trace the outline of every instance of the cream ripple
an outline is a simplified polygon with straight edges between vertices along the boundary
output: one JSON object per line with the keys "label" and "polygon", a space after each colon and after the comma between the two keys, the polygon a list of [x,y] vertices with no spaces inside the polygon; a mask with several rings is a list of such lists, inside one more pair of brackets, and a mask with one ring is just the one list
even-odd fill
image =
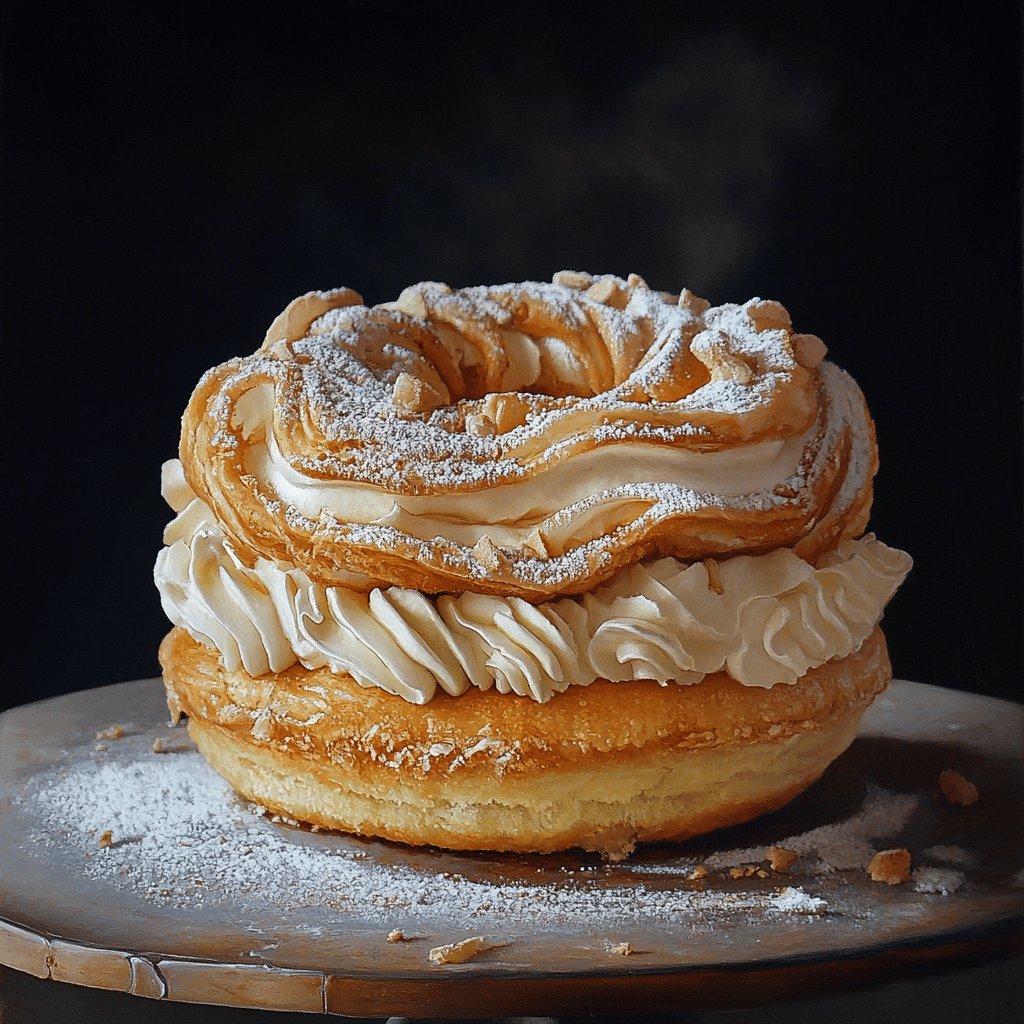
{"label": "cream ripple", "polygon": [[318,584],[299,568],[261,558],[252,568],[242,562],[200,498],[186,502],[179,471],[170,463],[165,474],[165,494],[180,511],[165,532],[165,547],[157,557],[155,576],[166,615],[198,640],[218,649],[229,671],[241,667],[255,677],[297,664],[347,673],[364,686],[376,686],[419,705],[428,702],[439,688],[455,696],[472,686],[521,695],[542,702],[573,685],[586,685],[597,679],[693,683],[721,669],[744,685],[765,687],[794,682],[811,668],[855,651],[876,626],[886,604],[910,569],[910,557],[870,536],[841,542],[816,568],[785,548],[763,555],[689,564],[670,557],[633,565],[582,598],[564,598],[537,605],[516,598],[467,593],[434,598],[406,588],[388,587],[365,592]]}
{"label": "cream ripple", "polygon": [[[856,438],[868,434],[862,405],[849,400],[850,381],[846,375],[834,371],[825,378],[829,385],[828,416],[797,437],[761,442],[729,450],[701,453],[660,444],[623,441],[586,452],[515,482],[471,491],[419,495],[395,493],[375,484],[319,478],[297,471],[283,455],[273,432],[273,390],[267,385],[249,392],[237,419],[249,444],[244,455],[246,472],[259,487],[313,522],[326,514],[341,522],[389,526],[415,539],[428,541],[441,537],[470,548],[485,536],[497,545],[522,548],[533,528],[557,515],[573,519],[573,530],[567,532],[550,523],[550,540],[565,531],[566,541],[552,545],[555,552],[615,529],[664,498],[666,486],[677,491],[677,504],[749,507],[759,498],[768,504],[775,489],[803,473],[812,478],[825,463],[840,430],[851,427]],[[843,496],[859,492],[869,479],[870,460],[863,457],[851,462],[849,478],[844,481]],[[809,450],[819,455],[809,468],[804,463]],[[815,446],[825,431],[830,443]],[[600,526],[588,528],[588,521],[598,521]]]}
{"label": "cream ripple", "polygon": [[826,349],[816,336],[794,333],[786,309],[767,299],[713,307],[685,291],[674,297],[650,289],[641,279],[562,273],[550,284],[532,282],[455,290],[429,281],[405,290],[396,302],[368,308],[349,290],[300,296],[272,326],[259,351],[210,370],[195,389],[184,418],[180,451],[191,487],[210,508],[245,565],[267,560],[301,570],[324,587],[394,585],[434,594],[471,591],[538,602],[594,590],[636,561],[661,555],[686,561],[787,548],[810,560],[865,529],[877,462],[870,417],[854,381],[822,360]]}

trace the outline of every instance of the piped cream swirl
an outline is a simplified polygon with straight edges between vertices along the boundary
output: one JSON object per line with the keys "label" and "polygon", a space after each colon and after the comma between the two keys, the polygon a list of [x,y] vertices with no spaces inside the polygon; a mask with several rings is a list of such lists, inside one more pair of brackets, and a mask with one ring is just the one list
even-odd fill
{"label": "piped cream swirl", "polygon": [[401,587],[376,588],[368,592],[316,583],[300,567],[260,558],[251,568],[243,562],[203,501],[193,494],[176,460],[165,464],[163,492],[178,516],[167,527],[154,573],[167,617],[199,641],[216,648],[229,671],[241,667],[252,676],[281,671],[294,664],[346,673],[363,686],[376,686],[418,705],[428,702],[439,688],[454,696],[472,687],[529,696],[542,703],[572,685],[641,679],[690,684],[721,670],[745,685],[762,687],[794,682],[810,669],[856,650],[869,635],[912,564],[909,556],[868,536],[839,542],[815,567],[784,547],[766,554],[690,564],[671,557],[632,565],[589,594],[533,604],[518,598],[466,593],[436,597]]}

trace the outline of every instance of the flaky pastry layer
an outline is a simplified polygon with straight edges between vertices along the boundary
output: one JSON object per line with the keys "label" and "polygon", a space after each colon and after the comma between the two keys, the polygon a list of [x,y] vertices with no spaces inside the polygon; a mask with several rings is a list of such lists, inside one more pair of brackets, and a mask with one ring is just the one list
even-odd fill
{"label": "flaky pastry layer", "polygon": [[465,849],[548,851],[576,846],[615,854],[642,840],[683,838],[748,819],[782,805],[809,785],[853,739],[861,713],[892,676],[882,635],[877,629],[856,653],[809,671],[797,684],[752,690],[719,673],[693,686],[597,682],[582,693],[562,693],[546,704],[508,699],[492,691],[475,691],[454,699],[440,693],[428,706],[414,705],[325,670],[292,669],[260,680],[227,670],[210,651],[175,628],[160,649],[170,707],[189,716],[191,732],[207,759],[242,794],[281,814],[318,825],[407,842]]}
{"label": "flaky pastry layer", "polygon": [[658,554],[685,560],[790,547],[808,561],[865,528],[877,460],[872,422],[854,381],[822,359],[826,348],[814,335],[794,333],[784,307],[762,299],[713,308],[687,291],[677,296],[653,291],[641,279],[562,273],[551,284],[527,283],[455,290],[429,281],[405,290],[396,302],[367,308],[349,289],[303,295],[274,322],[260,351],[210,370],[199,384],[184,415],[180,453],[188,484],[210,509],[247,565],[261,558],[294,564],[317,583],[363,589],[389,584],[430,593],[468,591],[537,600],[589,590],[630,564]]}

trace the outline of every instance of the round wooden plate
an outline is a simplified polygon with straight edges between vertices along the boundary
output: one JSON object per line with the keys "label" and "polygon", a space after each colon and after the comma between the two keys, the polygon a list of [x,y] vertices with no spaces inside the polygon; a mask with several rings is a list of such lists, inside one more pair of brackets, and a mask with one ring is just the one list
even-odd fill
{"label": "round wooden plate", "polygon": [[[194,751],[184,730],[169,728],[159,679],[103,687],[15,709],[0,716],[0,964],[44,978],[160,999],[360,1016],[477,1017],[506,1013],[543,1015],[729,1009],[826,992],[1011,953],[1024,942],[1024,840],[1021,822],[1023,709],[1018,704],[897,680],[869,711],[856,743],[811,790],[775,815],[686,844],[647,846],[619,865],[577,852],[549,856],[463,855],[311,831],[261,817],[231,794]],[[909,849],[916,871],[911,882],[892,886],[872,881],[864,869],[873,849]],[[971,807],[955,807],[942,798],[936,780],[943,769],[955,769],[977,785],[981,798]],[[479,934],[491,948],[462,964],[438,965],[428,957],[431,948]],[[763,854],[773,844],[797,850],[802,856],[785,874],[771,870]],[[407,941],[387,940],[397,928]]]}

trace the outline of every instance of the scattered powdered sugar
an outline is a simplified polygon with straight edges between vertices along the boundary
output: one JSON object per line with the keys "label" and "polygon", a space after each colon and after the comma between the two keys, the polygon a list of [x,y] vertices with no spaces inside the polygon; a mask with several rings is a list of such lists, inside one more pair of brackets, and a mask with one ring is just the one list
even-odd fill
{"label": "scattered powdered sugar", "polygon": [[930,860],[935,862],[964,867],[972,867],[976,862],[976,857],[970,852],[958,846],[939,844],[924,849],[920,855],[922,859]]}
{"label": "scattered powdered sugar", "polygon": [[[798,835],[779,840],[775,844],[798,853],[802,859],[791,869],[794,874],[828,874],[838,871],[864,868],[877,850],[871,840],[883,840],[899,833],[918,805],[918,799],[912,795],[893,793],[878,787],[870,787],[860,810],[844,821],[819,827]],[[721,869],[764,859],[767,851],[763,847],[724,851],[709,857],[703,862],[708,869]]]}
{"label": "scattered powdered sugar", "polygon": [[[609,875],[610,866],[596,865],[562,873],[556,880],[499,882],[468,877],[474,863],[467,861],[467,874],[439,872],[429,856],[419,865],[415,853],[282,827],[237,799],[227,784],[192,750],[162,755],[125,753],[126,760],[85,764],[40,778],[19,801],[38,823],[31,842],[81,860],[84,877],[125,890],[155,905],[189,907],[229,901],[234,908],[323,907],[373,923],[386,923],[398,910],[411,919],[461,918],[528,921],[535,927],[566,925],[592,928],[609,920],[638,923],[654,920],[700,928],[725,915],[817,915],[826,910],[826,901],[797,887],[772,885],[741,892],[698,887],[657,888],[632,877],[627,884]],[[98,838],[109,831],[111,845],[99,847]]]}
{"label": "scattered powdered sugar", "polygon": [[794,913],[813,914],[823,912],[827,907],[826,901],[817,897],[810,896],[798,887],[787,886],[780,890],[774,900],[776,908],[781,911]]}
{"label": "scattered powdered sugar", "polygon": [[964,877],[962,873],[948,868],[928,867],[919,867],[912,872],[915,890],[922,893],[935,894],[947,896],[959,890],[964,885]]}

